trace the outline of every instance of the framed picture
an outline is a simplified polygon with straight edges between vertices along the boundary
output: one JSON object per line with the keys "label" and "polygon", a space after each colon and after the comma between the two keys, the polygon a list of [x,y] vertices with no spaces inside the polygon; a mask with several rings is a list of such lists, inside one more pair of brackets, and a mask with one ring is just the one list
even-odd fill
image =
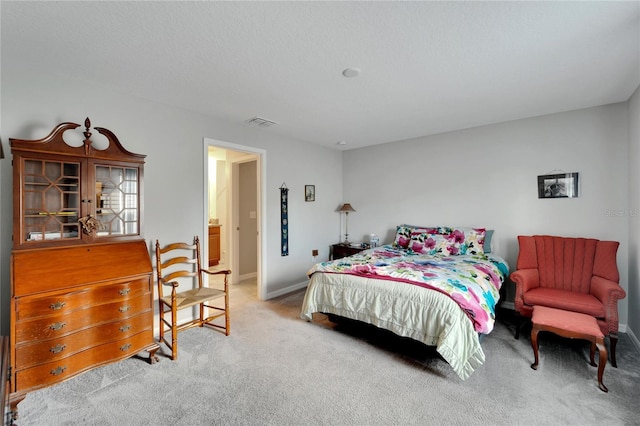
{"label": "framed picture", "polygon": [[543,175],[538,176],[538,198],[573,198],[579,196],[578,173],[566,173]]}
{"label": "framed picture", "polygon": [[305,201],[308,202],[314,202],[315,200],[315,185],[305,185]]}

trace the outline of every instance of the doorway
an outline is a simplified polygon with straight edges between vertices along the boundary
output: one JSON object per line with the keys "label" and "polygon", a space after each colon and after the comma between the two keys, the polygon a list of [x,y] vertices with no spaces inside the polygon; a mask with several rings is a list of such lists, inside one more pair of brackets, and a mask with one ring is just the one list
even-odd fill
{"label": "doorway", "polygon": [[[241,281],[252,280],[256,282],[256,294],[260,300],[266,300],[266,289],[264,283],[266,264],[263,256],[266,239],[264,233],[265,226],[264,221],[265,196],[264,195],[266,152],[260,149],[211,139],[204,138],[204,200],[205,214],[204,227],[208,234],[210,227],[219,230],[219,264],[232,269],[231,283],[235,284]],[[209,246],[207,251],[203,250],[203,256],[209,256]]]}

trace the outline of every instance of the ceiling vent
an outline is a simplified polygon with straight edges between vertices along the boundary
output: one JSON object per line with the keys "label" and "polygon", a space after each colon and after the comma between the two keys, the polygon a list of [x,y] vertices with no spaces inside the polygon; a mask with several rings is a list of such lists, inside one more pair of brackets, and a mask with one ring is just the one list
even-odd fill
{"label": "ceiling vent", "polygon": [[246,121],[248,124],[260,127],[267,127],[278,124],[277,122],[263,118],[256,116]]}

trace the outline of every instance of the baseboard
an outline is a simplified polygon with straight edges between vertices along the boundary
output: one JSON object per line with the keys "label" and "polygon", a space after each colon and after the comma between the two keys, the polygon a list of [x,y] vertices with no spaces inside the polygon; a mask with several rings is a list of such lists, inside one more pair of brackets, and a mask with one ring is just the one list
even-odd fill
{"label": "baseboard", "polygon": [[515,310],[515,306],[514,302],[507,301],[503,301],[500,306],[503,308],[513,310]]}
{"label": "baseboard", "polygon": [[238,276],[238,280],[237,282],[245,281],[245,280],[257,278],[257,272],[255,272],[251,273],[245,274]]}
{"label": "baseboard", "polygon": [[635,335],[631,329],[627,327],[626,329],[626,333],[638,351],[639,353],[640,351],[640,341],[636,335]]}
{"label": "baseboard", "polygon": [[304,281],[296,284],[294,284],[288,287],[271,292],[267,293],[266,298],[267,300],[287,294],[304,288],[308,286],[308,281]]}

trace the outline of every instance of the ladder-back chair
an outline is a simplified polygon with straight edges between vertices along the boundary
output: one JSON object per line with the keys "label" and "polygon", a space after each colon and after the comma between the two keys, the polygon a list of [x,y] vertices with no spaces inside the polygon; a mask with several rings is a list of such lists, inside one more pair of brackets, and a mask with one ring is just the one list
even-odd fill
{"label": "ladder-back chair", "polygon": [[[228,276],[232,271],[224,269],[211,271],[202,268],[199,239],[196,235],[192,244],[184,243],[173,243],[162,247],[156,239],[156,257],[160,328],[160,342],[164,342],[171,351],[171,360],[177,359],[178,351],[178,345],[177,336],[178,332],[194,326],[209,326],[224,332],[228,336],[230,332]],[[199,312],[190,320],[179,325],[177,311],[197,307]],[[224,297],[224,308],[219,301],[214,307],[211,301],[216,300]],[[213,320],[224,316],[224,326]],[[164,295],[164,287],[171,287],[171,294]],[[172,333],[170,341],[164,334],[168,332]],[[205,285],[203,277],[206,273],[208,285]],[[209,310],[205,317],[205,308]]]}

